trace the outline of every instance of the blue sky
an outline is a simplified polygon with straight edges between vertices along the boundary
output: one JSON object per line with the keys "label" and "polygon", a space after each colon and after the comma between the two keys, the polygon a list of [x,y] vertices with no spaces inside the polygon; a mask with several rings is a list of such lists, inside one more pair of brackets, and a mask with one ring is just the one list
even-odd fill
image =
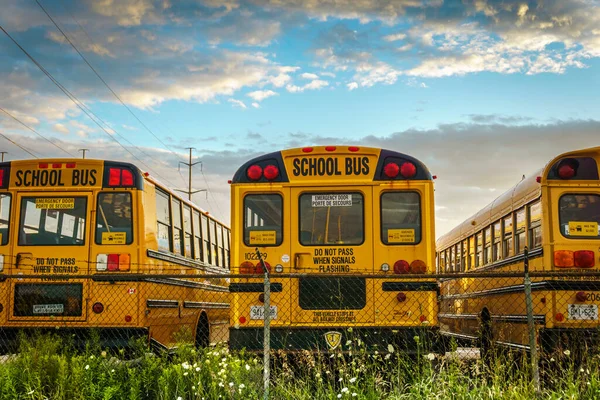
{"label": "blue sky", "polygon": [[443,233],[560,152],[600,144],[600,3],[596,0],[545,1],[339,0],[160,0],[38,1],[129,110],[112,94],[68,42],[36,1],[1,0],[0,26],[99,119],[95,122],[49,80],[4,33],[0,32],[0,79],[4,95],[0,100],[3,109],[38,132],[38,136],[0,110],[0,132],[15,143],[0,137],[0,146],[10,160],[34,156],[62,157],[88,147],[90,157],[128,160],[177,187],[186,186],[177,165],[187,157],[186,147],[194,147],[204,170],[195,174],[194,187],[211,189],[194,197],[200,205],[228,221],[228,180],[241,162],[257,154],[294,146],[347,143],[387,147],[411,154],[425,161],[439,178],[436,183],[437,234]]}

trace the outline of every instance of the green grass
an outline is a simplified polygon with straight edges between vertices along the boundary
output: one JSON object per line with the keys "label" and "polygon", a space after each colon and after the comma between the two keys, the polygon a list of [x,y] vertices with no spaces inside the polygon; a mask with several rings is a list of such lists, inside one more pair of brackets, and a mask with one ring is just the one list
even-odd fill
{"label": "green grass", "polygon": [[[6,357],[0,364],[0,399],[254,399],[262,397],[262,360],[250,354],[230,354],[226,348],[215,348],[198,351],[189,346],[181,346],[175,354],[153,355],[145,346],[137,344],[132,352],[112,354],[103,350],[93,340],[84,351],[75,351],[66,339],[55,336],[42,336],[22,341],[18,356]],[[489,369],[479,360],[463,360],[436,357],[424,351],[418,356],[408,357],[391,348],[377,354],[367,354],[355,343],[349,342],[343,347],[353,355],[315,355],[309,352],[293,355],[275,354],[272,369],[271,398],[276,399],[485,399],[531,399],[536,397],[529,366],[523,357],[507,355],[496,356]],[[600,358],[591,355],[583,362],[575,362],[570,355],[559,353],[543,359],[542,390],[539,397],[554,399],[600,399]]]}

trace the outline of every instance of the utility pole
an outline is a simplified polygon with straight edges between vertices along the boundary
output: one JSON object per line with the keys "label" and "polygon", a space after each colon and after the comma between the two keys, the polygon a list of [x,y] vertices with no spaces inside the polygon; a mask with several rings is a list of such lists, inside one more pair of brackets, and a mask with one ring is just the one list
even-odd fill
{"label": "utility pole", "polygon": [[188,200],[192,201],[192,195],[196,193],[205,191],[208,189],[203,189],[192,191],[192,167],[198,164],[201,164],[201,160],[192,164],[192,152],[195,148],[189,146],[189,159],[189,163],[181,161],[178,163],[188,166],[188,190],[174,189],[177,191],[188,194]]}
{"label": "utility pole", "polygon": [[9,152],[3,151],[0,152],[1,154],[1,162],[4,162],[4,155],[8,153]]}
{"label": "utility pole", "polygon": [[89,151],[89,149],[80,149],[77,151],[81,151],[83,153],[83,157],[81,158],[85,159],[86,151]]}

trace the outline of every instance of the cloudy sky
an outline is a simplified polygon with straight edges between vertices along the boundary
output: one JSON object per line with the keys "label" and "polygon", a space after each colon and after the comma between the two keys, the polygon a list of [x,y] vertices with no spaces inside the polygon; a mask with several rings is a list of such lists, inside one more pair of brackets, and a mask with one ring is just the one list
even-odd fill
{"label": "cloudy sky", "polygon": [[105,0],[0,0],[0,108],[0,151],[8,152],[5,159],[80,156],[79,148],[89,149],[88,157],[128,160],[177,188],[186,188],[186,166],[178,170],[179,161],[187,161],[188,147],[196,148],[194,161],[201,160],[204,168],[195,171],[194,188],[210,190],[195,196],[195,201],[221,219],[229,220],[228,180],[243,161],[258,154],[290,147],[326,144],[356,144],[383,147],[411,154],[425,162],[436,176],[437,235],[445,232],[556,155],[567,150],[600,145],[600,0],[493,1],[489,0]]}

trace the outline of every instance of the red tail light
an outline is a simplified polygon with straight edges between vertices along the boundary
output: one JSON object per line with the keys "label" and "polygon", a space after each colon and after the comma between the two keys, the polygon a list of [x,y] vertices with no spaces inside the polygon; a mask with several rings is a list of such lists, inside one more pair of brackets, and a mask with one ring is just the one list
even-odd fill
{"label": "red tail light", "polygon": [[564,319],[564,315],[561,313],[556,313],[555,316],[555,320],[559,322],[562,322]]}
{"label": "red tail light", "polygon": [[264,168],[264,177],[268,180],[272,180],[278,177],[279,173],[279,172],[278,168],[274,165],[269,165]]}
{"label": "red tail light", "polygon": [[119,255],[117,254],[108,254],[107,261],[107,267],[108,271],[118,271],[119,267]]}
{"label": "red tail light", "polygon": [[395,275],[396,274],[406,274],[410,272],[410,266],[408,262],[404,260],[399,260],[394,263],[394,267],[393,267]]}
{"label": "red tail light", "polygon": [[400,172],[400,168],[397,163],[391,162],[385,165],[383,170],[385,175],[389,178],[393,178],[397,177]]}
{"label": "red tail light", "polygon": [[97,302],[93,304],[92,309],[94,313],[99,314],[103,312],[104,311],[104,307],[102,303],[98,302]]}
{"label": "red tail light", "polygon": [[356,152],[360,150],[360,148],[355,146],[352,146],[348,147],[348,150],[351,152]]}
{"label": "red tail light", "polygon": [[585,302],[587,298],[587,294],[585,292],[581,291],[579,292],[577,292],[575,298],[576,296],[576,300],[580,302]]}
{"label": "red tail light", "polygon": [[416,166],[412,163],[408,162],[404,162],[400,168],[400,172],[403,177],[407,178],[411,178],[415,176],[416,174]]}
{"label": "red tail light", "polygon": [[49,165],[48,163],[39,163],[38,167],[41,169],[47,169]]}
{"label": "red tail light", "polygon": [[576,174],[576,169],[577,161],[576,161],[572,159],[562,160],[558,167],[558,174],[559,178],[564,179],[569,179],[573,178]]}
{"label": "red tail light", "polygon": [[[262,265],[260,261],[259,261],[256,266],[255,271],[257,273],[262,274],[265,272]],[[269,263],[265,261],[263,261],[266,268],[270,273],[271,271],[271,267]]]}
{"label": "red tail light", "polygon": [[62,168],[62,163],[53,163],[52,166],[52,168],[56,169],[61,168]]}
{"label": "red tail light", "polygon": [[302,147],[302,152],[307,153],[309,153],[313,151],[313,148],[311,147],[304,147],[303,149]]}
{"label": "red tail light", "polygon": [[3,187],[4,185],[4,171],[5,171],[4,169],[0,169],[0,187]]}
{"label": "red tail light", "polygon": [[262,168],[258,165],[251,165],[247,170],[247,177],[251,180],[255,181],[259,180],[262,176],[263,172]]}
{"label": "red tail light", "polygon": [[76,167],[76,163],[68,163],[66,164],[66,168],[67,168],[71,169]]}
{"label": "red tail light", "polygon": [[254,273],[254,264],[250,261],[245,261],[241,263],[239,270],[240,274],[250,274]]}
{"label": "red tail light", "polygon": [[427,268],[425,262],[421,260],[414,260],[410,265],[410,272],[412,273],[419,274],[423,274],[425,273]]}
{"label": "red tail light", "polygon": [[406,299],[406,294],[402,292],[401,292],[397,294],[396,298],[398,302],[404,302]]}
{"label": "red tail light", "polygon": [[574,259],[574,266],[580,268],[589,268],[594,267],[595,263],[594,251],[584,250],[574,251],[573,257]]}
{"label": "red tail light", "polygon": [[331,152],[336,150],[336,147],[334,146],[326,146],[325,149],[326,151]]}

